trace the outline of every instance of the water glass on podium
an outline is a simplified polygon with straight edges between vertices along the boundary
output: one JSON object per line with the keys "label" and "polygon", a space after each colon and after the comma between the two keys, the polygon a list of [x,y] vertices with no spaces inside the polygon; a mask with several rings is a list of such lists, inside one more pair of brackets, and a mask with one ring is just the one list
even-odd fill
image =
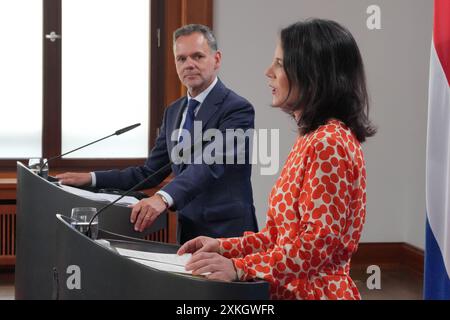
{"label": "water glass on podium", "polygon": [[31,158],[28,163],[28,167],[31,171],[47,180],[48,177],[49,168],[48,166],[47,159],[45,158]]}
{"label": "water glass on podium", "polygon": [[73,228],[95,240],[98,235],[98,217],[95,217],[94,221],[92,222],[89,234],[88,233],[89,224],[92,219],[97,213],[97,209],[93,207],[77,207],[72,209],[71,214],[71,224]]}

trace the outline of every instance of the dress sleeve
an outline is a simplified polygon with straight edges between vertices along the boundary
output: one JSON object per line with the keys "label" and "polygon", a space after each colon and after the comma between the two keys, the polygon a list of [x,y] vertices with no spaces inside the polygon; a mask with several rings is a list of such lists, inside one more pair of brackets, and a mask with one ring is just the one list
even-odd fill
{"label": "dress sleeve", "polygon": [[[298,223],[292,225],[291,229],[281,238],[277,240],[275,236],[267,236],[274,231],[266,233],[264,238],[253,237],[253,241],[259,240],[255,243],[263,243],[264,247],[257,252],[247,253],[243,240],[232,242],[223,242],[223,246],[234,246],[241,256],[233,256],[233,261],[240,280],[249,280],[257,278],[273,282],[277,282],[289,278],[302,278],[316,274],[325,266],[330,263],[334,253],[341,242],[342,235],[349,226],[346,225],[353,182],[352,165],[344,147],[331,138],[326,138],[307,148],[307,157],[305,161],[304,170],[299,170],[300,179],[296,179],[300,189],[299,195],[294,204]],[[291,220],[296,219],[286,215],[285,219]],[[245,242],[251,243],[248,235]],[[277,211],[277,215],[283,214]]]}
{"label": "dress sleeve", "polygon": [[223,238],[219,239],[220,243],[219,249],[219,253],[228,258],[236,258],[243,257],[247,255],[259,252],[264,251],[270,250],[275,242],[276,242],[277,232],[275,224],[273,220],[269,218],[266,224],[266,227],[259,232],[256,233],[252,232],[245,232],[243,237],[229,238]]}

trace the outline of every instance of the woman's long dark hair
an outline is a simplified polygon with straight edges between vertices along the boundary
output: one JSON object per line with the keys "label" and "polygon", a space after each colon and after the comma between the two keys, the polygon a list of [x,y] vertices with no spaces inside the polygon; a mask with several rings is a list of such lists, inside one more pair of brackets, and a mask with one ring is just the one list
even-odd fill
{"label": "woman's long dark hair", "polygon": [[301,134],[309,133],[333,118],[339,119],[351,129],[360,142],[364,142],[367,137],[373,136],[376,132],[368,117],[369,107],[364,67],[360,52],[356,42],[348,30],[336,22],[327,20],[313,19],[291,25],[281,31],[281,45],[284,51],[283,64],[290,86],[289,93],[296,87],[299,91],[299,99],[293,104],[282,109],[291,114],[300,109],[301,115],[297,122]]}

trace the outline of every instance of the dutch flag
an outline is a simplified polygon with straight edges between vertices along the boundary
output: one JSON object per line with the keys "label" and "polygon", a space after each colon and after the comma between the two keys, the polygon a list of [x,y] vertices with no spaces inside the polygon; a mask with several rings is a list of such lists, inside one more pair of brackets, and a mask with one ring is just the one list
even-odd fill
{"label": "dutch flag", "polygon": [[425,299],[450,299],[450,0],[435,0],[433,40],[431,54],[428,123],[427,158],[426,171],[426,203],[427,215],[425,261],[425,272],[424,295]]}

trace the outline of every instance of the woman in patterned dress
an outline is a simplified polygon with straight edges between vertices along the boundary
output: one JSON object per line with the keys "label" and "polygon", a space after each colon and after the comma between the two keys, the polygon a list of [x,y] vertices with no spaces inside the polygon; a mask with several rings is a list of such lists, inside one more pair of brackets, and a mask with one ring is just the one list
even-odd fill
{"label": "woman in patterned dress", "polygon": [[366,173],[361,143],[376,133],[368,118],[368,102],[363,63],[357,44],[348,30],[333,21],[315,19],[296,23],[282,30],[272,65],[266,71],[273,97],[272,105],[292,115],[298,125],[299,136],[270,195],[266,226],[258,233],[246,232],[242,237],[221,239],[198,237],[184,244],[177,253],[195,253],[185,268],[196,274],[209,273],[208,278],[227,281],[264,279],[270,283],[270,295],[272,299],[361,299],[356,286],[349,275],[351,257],[357,249],[365,219],[366,207]]}

